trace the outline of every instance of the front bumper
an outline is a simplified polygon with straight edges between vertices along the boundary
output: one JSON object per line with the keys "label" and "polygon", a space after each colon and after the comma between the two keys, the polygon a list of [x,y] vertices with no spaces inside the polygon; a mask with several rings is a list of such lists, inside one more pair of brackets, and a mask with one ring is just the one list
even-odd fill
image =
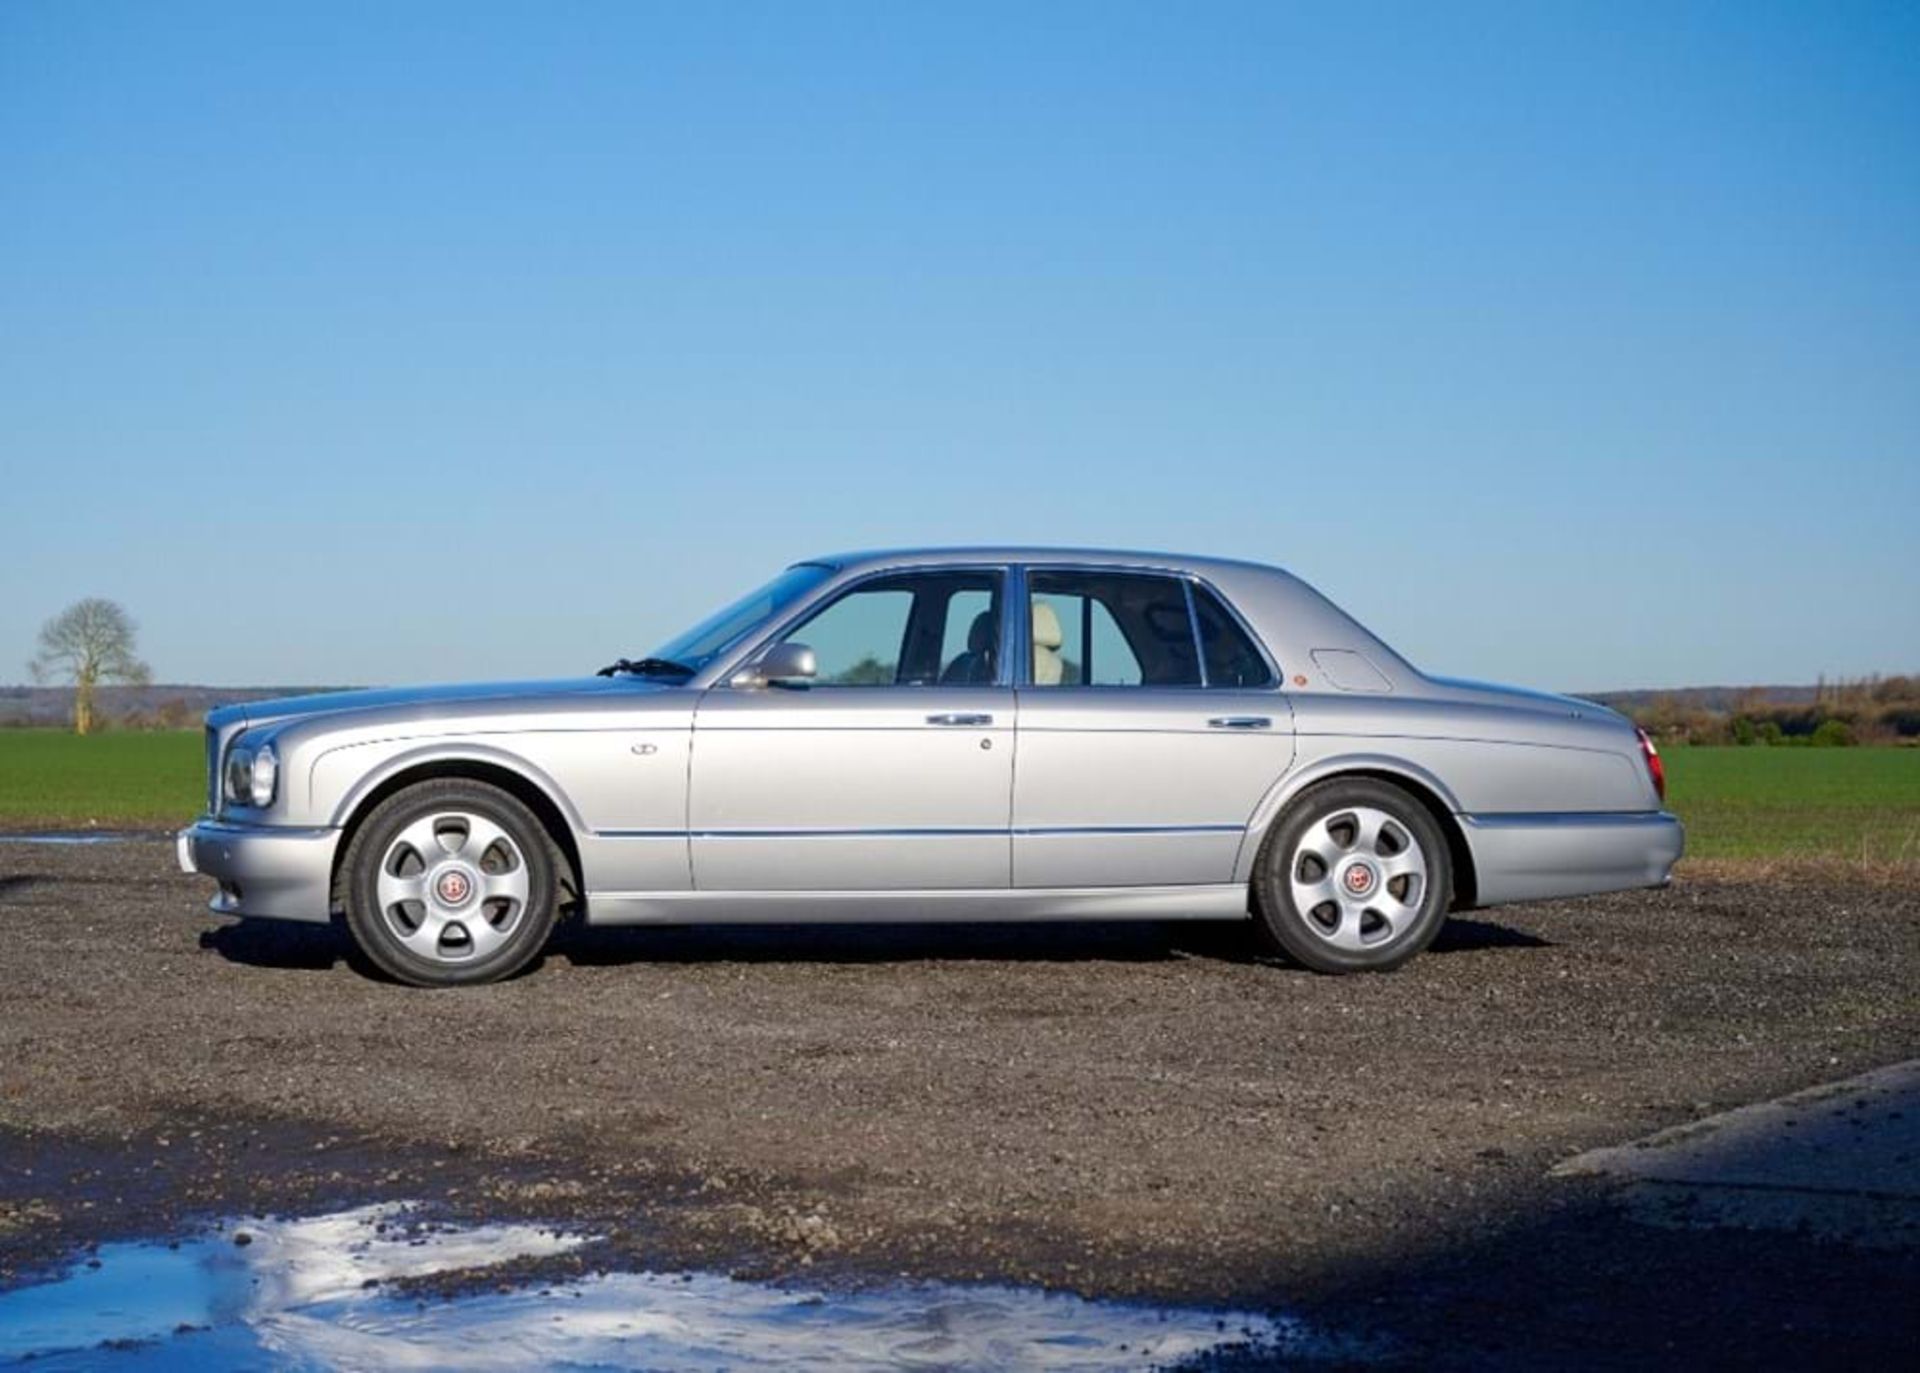
{"label": "front bumper", "polygon": [[220,885],[208,908],[221,915],[257,917],[325,923],[330,919],[333,862],[341,831],[333,829],[304,829],[232,824],[205,817],[176,836],[177,857],[182,871],[214,877]]}
{"label": "front bumper", "polygon": [[1682,822],[1666,811],[1622,814],[1533,814],[1458,816],[1474,858],[1478,906],[1666,885],[1685,844]]}

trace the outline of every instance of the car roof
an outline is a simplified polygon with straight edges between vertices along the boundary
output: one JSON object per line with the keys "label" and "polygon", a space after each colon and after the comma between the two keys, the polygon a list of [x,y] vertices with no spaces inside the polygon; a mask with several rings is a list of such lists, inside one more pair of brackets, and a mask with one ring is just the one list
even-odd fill
{"label": "car roof", "polygon": [[922,562],[986,565],[1008,563],[1063,563],[1104,566],[1185,569],[1204,574],[1210,567],[1288,576],[1282,569],[1246,560],[1166,552],[1037,545],[979,545],[971,546],[857,550],[804,559],[804,563],[831,567],[839,571],[861,571]]}

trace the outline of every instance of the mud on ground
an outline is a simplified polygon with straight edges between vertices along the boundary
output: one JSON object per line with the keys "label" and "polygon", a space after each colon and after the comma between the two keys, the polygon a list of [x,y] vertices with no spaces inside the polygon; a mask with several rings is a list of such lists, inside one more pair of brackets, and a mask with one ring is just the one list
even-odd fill
{"label": "mud on ground", "polygon": [[1794,1238],[1655,1231],[1620,1219],[1599,1186],[1545,1177],[1561,1158],[1725,1108],[1920,1054],[1920,889],[1787,878],[1687,880],[1670,890],[1500,909],[1456,918],[1432,950],[1392,977],[1320,978],[1259,960],[1235,929],[1142,926],[569,931],[533,973],[496,987],[425,993],[370,979],[335,929],[227,923],[204,912],[204,884],[174,872],[170,846],[145,842],[72,849],[0,846],[0,1286],[99,1238],[167,1230],[210,1217],[387,1197],[424,1198],[452,1214],[572,1221],[611,1238],[572,1262],[705,1267],[851,1281],[898,1275],[1029,1280],[1096,1294],[1288,1306],[1393,1329],[1406,1348],[1485,1361],[1507,1350],[1604,1361],[1625,1352],[1875,1354],[1914,1338],[1915,1247],[1868,1257]]}

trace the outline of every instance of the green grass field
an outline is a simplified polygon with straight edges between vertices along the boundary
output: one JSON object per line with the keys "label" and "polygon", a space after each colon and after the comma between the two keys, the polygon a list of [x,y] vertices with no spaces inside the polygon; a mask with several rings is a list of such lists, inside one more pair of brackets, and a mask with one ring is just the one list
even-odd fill
{"label": "green grass field", "polygon": [[82,737],[56,730],[0,729],[0,825],[10,828],[83,826],[94,823],[107,827],[155,827],[185,823],[205,810],[205,772],[203,735],[198,731],[104,733]]}
{"label": "green grass field", "polygon": [[[1671,806],[1688,825],[1688,853],[1693,858],[1743,860],[1817,859],[1920,866],[1920,749],[1694,748],[1665,750]],[[0,824],[9,828],[85,826],[159,827],[183,823],[203,810],[202,736],[196,731],[104,734],[83,738],[51,730],[0,730]]]}
{"label": "green grass field", "polygon": [[1689,857],[1708,859],[1823,859],[1880,864],[1920,865],[1920,750],[1888,748],[1673,747],[1661,750],[1669,776],[1669,807],[1686,822]]}

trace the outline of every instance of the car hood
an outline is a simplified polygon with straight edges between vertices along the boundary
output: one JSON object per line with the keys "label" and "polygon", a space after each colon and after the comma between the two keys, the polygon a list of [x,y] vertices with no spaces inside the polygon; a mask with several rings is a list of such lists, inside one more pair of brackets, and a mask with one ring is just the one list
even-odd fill
{"label": "car hood", "polygon": [[239,725],[255,727],[323,716],[396,708],[417,708],[421,714],[452,713],[477,705],[585,695],[679,690],[681,683],[662,680],[588,677],[508,682],[452,684],[340,691],[229,705],[208,713],[207,724],[220,730]]}

